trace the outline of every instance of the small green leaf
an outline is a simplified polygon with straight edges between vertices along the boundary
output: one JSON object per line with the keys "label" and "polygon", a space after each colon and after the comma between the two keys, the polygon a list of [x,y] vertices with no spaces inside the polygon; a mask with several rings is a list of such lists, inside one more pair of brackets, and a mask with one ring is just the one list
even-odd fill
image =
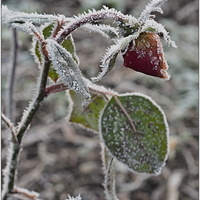
{"label": "small green leaf", "polygon": [[161,109],[153,100],[146,96],[137,93],[133,93],[124,95],[112,97],[104,109],[100,119],[100,133],[103,141],[108,149],[115,158],[120,161],[124,164],[131,170],[138,173],[155,174],[159,174],[161,170],[165,163],[169,149],[168,138],[168,127],[164,113]]}
{"label": "small green leaf", "polygon": [[55,82],[58,80],[59,76],[55,69],[52,68],[52,66],[49,70],[48,74],[49,78],[50,78]]}
{"label": "small green leaf", "polygon": [[42,32],[44,36],[45,39],[49,38],[51,36],[53,28],[54,28],[55,24],[53,23],[51,23],[45,27]]}
{"label": "small green leaf", "polygon": [[113,68],[116,61],[117,56],[119,52],[112,52],[111,55],[107,54],[109,55],[105,54],[104,56],[104,60],[103,58],[101,66],[102,68],[102,72],[99,73],[97,77],[94,77],[90,79],[94,82],[98,81],[108,74]]}
{"label": "small green leaf", "polygon": [[76,50],[74,42],[72,35],[71,34],[68,38],[63,41],[62,45],[65,49],[71,53],[74,60],[78,65],[79,61],[79,60],[76,54]]}
{"label": "small green leaf", "polygon": [[35,38],[33,36],[32,46],[31,50],[29,51],[31,51],[36,63],[40,65],[42,64],[42,60],[41,49],[39,41]]}
{"label": "small green leaf", "polygon": [[98,125],[99,117],[101,111],[105,105],[106,104],[106,100],[101,96],[94,94],[92,95],[90,103],[84,108],[83,109],[82,102],[80,96],[73,91],[70,91],[70,95],[72,99],[73,103],[73,107],[69,121],[81,125],[86,128],[90,129],[94,131],[98,131],[99,129]]}

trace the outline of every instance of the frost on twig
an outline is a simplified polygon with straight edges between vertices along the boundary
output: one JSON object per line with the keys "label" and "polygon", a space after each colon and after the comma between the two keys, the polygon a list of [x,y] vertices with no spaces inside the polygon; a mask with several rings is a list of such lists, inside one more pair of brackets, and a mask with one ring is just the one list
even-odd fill
{"label": "frost on twig", "polygon": [[53,68],[55,69],[66,86],[73,90],[77,93],[82,95],[84,98],[85,103],[90,100],[90,97],[89,90],[78,67],[71,54],[64,48],[55,41],[51,39],[46,39],[47,43],[46,47],[49,55],[49,59],[51,60],[53,64]]}
{"label": "frost on twig", "polygon": [[86,12],[77,16],[74,16],[74,17],[59,33],[56,38],[57,43],[61,43],[68,35],[79,27],[80,27],[86,24],[90,24],[95,22],[99,22],[106,19],[111,19],[115,21],[115,22],[119,24],[123,22],[128,19],[128,17],[120,12],[114,9],[110,9],[105,6],[100,10],[98,11],[94,10],[96,9],[90,10],[86,13]]}
{"label": "frost on twig", "polygon": [[39,200],[39,193],[38,193],[34,191],[30,191],[24,188],[15,187],[12,191],[12,197],[14,197],[18,198],[22,200]]}
{"label": "frost on twig", "polygon": [[158,12],[162,14],[163,12],[162,8],[161,10],[161,5],[166,1],[168,0],[151,0],[150,2],[143,11],[138,19],[140,24],[143,24],[144,22],[152,17],[151,13],[154,12]]}
{"label": "frost on twig", "polygon": [[115,182],[115,174],[114,163],[114,159],[109,152],[103,143],[101,144],[102,150],[101,155],[102,153],[102,158],[104,174],[104,190],[106,197],[107,200],[118,200],[116,193]]}

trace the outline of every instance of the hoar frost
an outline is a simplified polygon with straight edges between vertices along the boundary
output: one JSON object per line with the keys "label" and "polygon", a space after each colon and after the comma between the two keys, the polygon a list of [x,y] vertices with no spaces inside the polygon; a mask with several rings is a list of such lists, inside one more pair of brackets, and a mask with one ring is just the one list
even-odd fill
{"label": "hoar frost", "polygon": [[[149,98],[145,96],[135,93],[124,95],[117,97],[123,106],[123,111],[122,111],[116,100],[115,102],[112,98],[103,111],[102,115],[100,119],[100,131],[102,139],[108,149],[115,158],[120,161],[124,164],[132,171],[138,173],[142,173],[153,174],[158,175],[165,164],[168,152],[168,132],[167,123],[165,117],[163,113],[157,105]],[[133,129],[130,123],[130,119],[128,119],[127,115],[132,119],[136,129],[136,133]],[[128,112],[126,114],[123,112]]]}
{"label": "hoar frost", "polygon": [[90,100],[90,97],[89,90],[86,84],[78,67],[76,63],[73,59],[71,54],[65,49],[55,41],[51,39],[47,39],[46,41],[47,43],[46,47],[49,55],[49,57],[53,64],[53,67],[57,72],[62,80],[69,88],[70,89],[74,90],[76,93],[81,94],[84,98],[85,103]]}

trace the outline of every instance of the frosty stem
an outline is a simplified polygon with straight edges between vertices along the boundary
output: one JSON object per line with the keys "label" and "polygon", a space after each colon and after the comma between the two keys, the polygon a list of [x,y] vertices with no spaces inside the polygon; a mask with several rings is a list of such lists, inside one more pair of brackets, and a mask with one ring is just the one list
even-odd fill
{"label": "frosty stem", "polygon": [[113,9],[102,9],[102,10],[94,12],[89,13],[82,16],[77,19],[74,20],[69,23],[63,31],[58,34],[56,39],[58,43],[62,43],[67,36],[68,38],[68,35],[81,26],[85,25],[85,24],[93,22],[98,22],[107,19],[111,19],[117,22],[118,23],[122,22],[123,24],[127,19],[127,17],[121,13],[116,11]]}
{"label": "frosty stem", "polygon": [[45,57],[45,59],[42,69],[41,67],[40,77],[38,81],[38,88],[36,96],[33,100],[29,105],[28,109],[24,113],[20,123],[16,130],[16,132],[17,142],[13,142],[13,140],[10,141],[9,150],[5,171],[5,179],[3,189],[3,200],[7,200],[8,198],[8,194],[11,193],[14,187],[17,168],[17,164],[19,159],[20,152],[22,139],[28,128],[36,112],[40,106],[45,96],[45,90],[47,82],[49,68],[51,63],[47,57]]}
{"label": "frosty stem", "polygon": [[111,156],[105,146],[103,144],[101,145],[102,149],[102,157],[103,165],[104,175],[104,187],[106,198],[108,200],[118,200],[116,193],[115,180],[115,170],[113,165],[114,163],[114,158],[112,157]]}

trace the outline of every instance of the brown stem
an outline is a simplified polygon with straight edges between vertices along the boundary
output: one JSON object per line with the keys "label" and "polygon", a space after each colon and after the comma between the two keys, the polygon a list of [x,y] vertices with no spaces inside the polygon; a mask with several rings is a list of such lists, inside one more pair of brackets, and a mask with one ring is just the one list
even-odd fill
{"label": "brown stem", "polygon": [[51,94],[67,90],[68,89],[69,89],[67,86],[62,83],[63,84],[58,84],[50,86],[46,88],[44,93],[44,97],[47,97]]}

